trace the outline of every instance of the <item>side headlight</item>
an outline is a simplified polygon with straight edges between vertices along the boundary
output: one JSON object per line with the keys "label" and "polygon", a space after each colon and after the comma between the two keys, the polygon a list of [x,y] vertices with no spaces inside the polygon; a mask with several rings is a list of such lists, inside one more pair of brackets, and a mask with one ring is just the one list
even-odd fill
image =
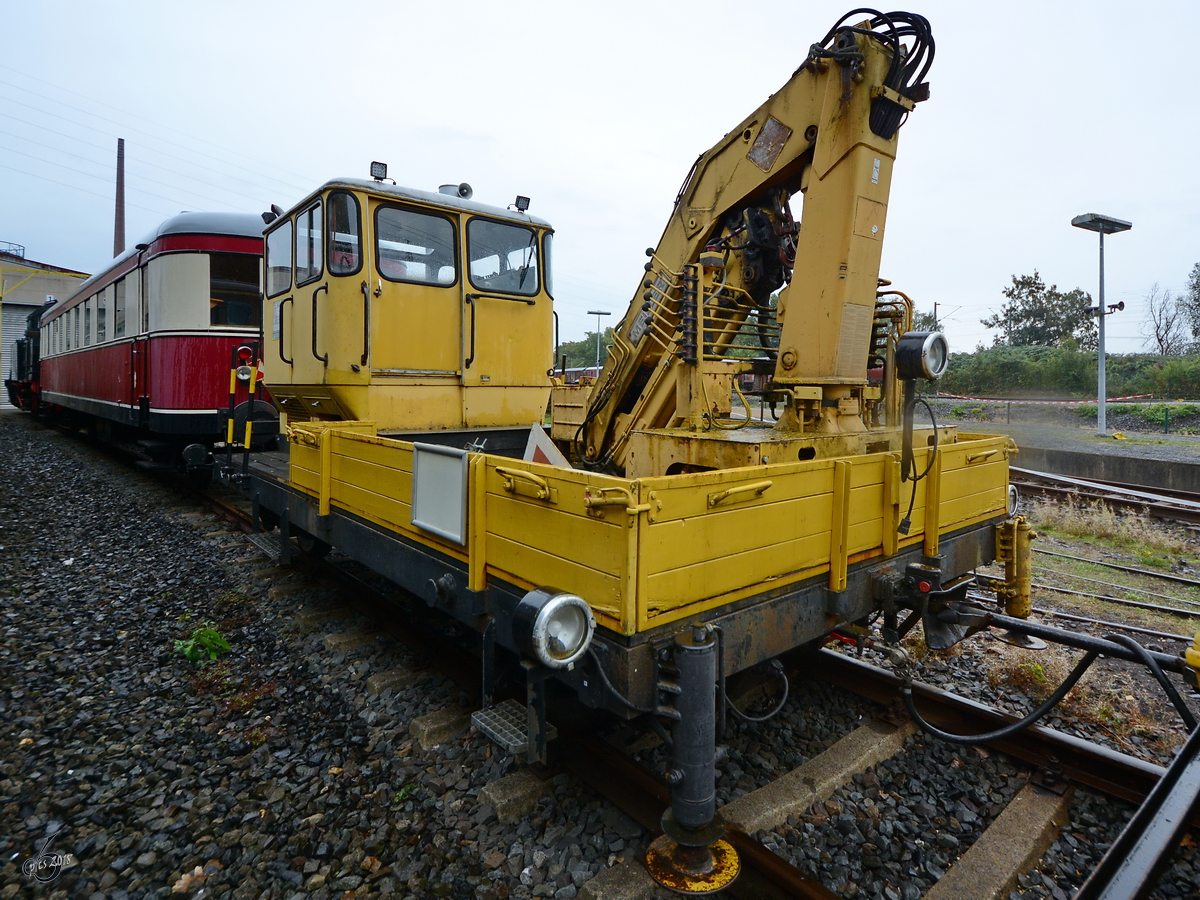
{"label": "side headlight", "polygon": [[896,364],[898,376],[906,380],[921,378],[933,381],[939,379],[947,367],[949,355],[948,344],[944,335],[939,332],[907,332],[899,338],[896,353]]}
{"label": "side headlight", "polygon": [[1007,515],[1011,518],[1016,516],[1019,508],[1019,495],[1018,490],[1015,485],[1010,484],[1008,489],[1007,508]]}
{"label": "side headlight", "polygon": [[569,667],[585,653],[593,637],[595,622],[591,609],[585,601],[576,595],[545,587],[529,592],[518,605],[513,616],[513,637],[520,649],[543,665],[555,669]]}

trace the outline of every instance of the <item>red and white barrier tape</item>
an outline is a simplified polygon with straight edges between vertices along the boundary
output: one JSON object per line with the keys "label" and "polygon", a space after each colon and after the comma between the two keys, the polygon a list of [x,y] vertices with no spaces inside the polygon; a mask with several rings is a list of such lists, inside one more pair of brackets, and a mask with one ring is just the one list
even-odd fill
{"label": "red and white barrier tape", "polygon": [[[1002,398],[991,398],[973,397],[937,392],[936,399],[950,399],[992,403],[1003,403],[1015,405],[1076,405],[1096,403],[1096,399],[1084,400],[1058,401],[1052,400],[1021,400]],[[1107,403],[1153,398],[1153,393],[1106,399]]]}

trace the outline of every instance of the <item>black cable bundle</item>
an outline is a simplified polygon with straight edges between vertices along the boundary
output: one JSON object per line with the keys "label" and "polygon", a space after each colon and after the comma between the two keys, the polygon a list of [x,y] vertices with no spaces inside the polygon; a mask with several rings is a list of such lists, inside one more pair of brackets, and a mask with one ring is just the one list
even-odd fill
{"label": "black cable bundle", "polygon": [[[844,15],[820,43],[812,46],[810,57],[829,58],[840,64],[854,64],[861,61],[861,56],[849,35],[862,34],[887,45],[892,51],[892,60],[883,84],[905,98],[915,101],[926,99],[929,91],[924,79],[932,63],[935,47],[929,23],[923,16],[901,11],[885,13],[869,8],[858,8]],[[877,97],[872,100],[870,126],[872,132],[886,139],[891,139],[902,124],[908,112],[902,105],[885,97]],[[864,14],[871,15],[868,29],[842,25],[850,18]]]}

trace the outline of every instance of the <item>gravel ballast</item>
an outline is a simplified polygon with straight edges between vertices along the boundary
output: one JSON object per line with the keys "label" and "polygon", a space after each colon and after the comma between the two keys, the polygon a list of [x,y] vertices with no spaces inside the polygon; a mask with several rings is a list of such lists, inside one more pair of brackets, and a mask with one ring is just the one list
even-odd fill
{"label": "gravel ballast", "polygon": [[[531,814],[507,824],[478,799],[482,788],[517,769],[515,759],[492,751],[482,737],[469,731],[426,752],[408,733],[412,719],[434,709],[463,703],[460,692],[390,640],[380,639],[344,655],[323,650],[323,635],[363,626],[356,620],[324,623],[306,635],[290,618],[304,604],[345,606],[334,589],[275,568],[217,520],[194,513],[172,490],[22,416],[0,415],[0,447],[8,472],[0,488],[3,609],[0,652],[0,852],[0,897],[233,897],[574,897],[588,878],[643,846],[641,828],[566,776],[554,778]],[[233,648],[216,663],[192,662],[176,651],[174,642],[202,623],[213,623]],[[69,854],[57,876],[39,885],[21,870],[38,852]],[[375,695],[365,689],[370,675],[415,665],[415,677]]]}
{"label": "gravel ballast", "polygon": [[[171,489],[21,415],[0,415],[0,449],[8,469],[0,488],[0,676],[0,900],[21,896],[108,898],[179,897],[194,898],[575,897],[593,875],[641,853],[649,836],[631,820],[566,775],[553,776],[525,816],[501,822],[484,789],[521,768],[469,729],[425,750],[412,734],[412,721],[439,709],[466,711],[466,698],[417,652],[381,636],[345,653],[326,650],[325,637],[373,625],[353,616],[301,626],[291,618],[301,608],[349,606],[341,589],[274,566],[225,525],[196,509]],[[916,737],[904,752],[843,786],[832,799],[760,838],[843,896],[915,899],[969,844],[1024,782],[1026,774],[1001,758]],[[757,726],[730,720],[717,802],[727,803],[809,760],[874,715],[878,708],[820,683],[794,678],[791,696],[778,718]],[[1045,879],[1071,881],[1065,869],[1099,857],[1129,810],[1081,794],[1078,819],[1042,862]],[[216,662],[189,662],[175,644],[208,622],[229,640],[231,651]],[[67,854],[63,870],[39,884],[21,870],[37,854]],[[1189,896],[1197,877],[1190,855],[1175,868],[1163,896]],[[1026,880],[1017,896],[1056,896],[1039,873]],[[640,754],[661,770],[666,760],[658,747]],[[961,673],[930,671],[951,681]]]}

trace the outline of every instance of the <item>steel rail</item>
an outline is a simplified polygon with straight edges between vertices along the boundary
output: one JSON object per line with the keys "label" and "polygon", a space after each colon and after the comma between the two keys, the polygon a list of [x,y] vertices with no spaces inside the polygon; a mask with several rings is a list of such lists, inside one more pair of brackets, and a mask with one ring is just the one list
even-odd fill
{"label": "steel rail", "polygon": [[1125,494],[1130,497],[1146,500],[1155,503],[1171,500],[1178,504],[1200,512],[1200,499],[1183,498],[1172,496],[1153,490],[1148,486],[1131,486],[1091,479],[1084,479],[1058,474],[1040,472],[1013,466],[1009,470],[1024,476],[1030,476],[1052,482],[1070,485],[1096,491]]}
{"label": "steel rail", "polygon": [[[1114,622],[1040,607],[1033,607],[1031,611],[1039,615],[1063,619],[1069,621],[1111,629],[1145,635],[1151,637],[1182,642],[1190,644],[1195,638],[1184,635],[1165,632],[1130,624]],[[968,591],[968,598],[986,603],[996,603],[995,595],[987,596],[974,591]]]}
{"label": "steel rail", "polygon": [[[1043,726],[1033,725],[1013,737],[996,741],[989,746],[1041,769],[1061,772],[1064,776],[1108,795],[1134,803],[1141,803],[1166,771],[1163,767]],[[816,661],[799,659],[796,664],[816,677],[885,706],[890,706],[899,700],[901,680],[891,672],[839,653],[823,649],[816,654]],[[943,730],[964,734],[989,732],[1018,721],[1017,717],[969,699],[914,681],[912,688],[922,716]]]}
{"label": "steel rail", "polygon": [[1038,553],[1065,559],[1069,559],[1079,562],[1086,562],[1120,571],[1151,576],[1162,580],[1166,580],[1194,586],[1200,586],[1200,580],[1189,578],[1171,573],[1166,573],[1135,567],[1126,566],[1086,557],[1079,557],[1047,550],[1033,545],[1032,550]]}
{"label": "steel rail", "polygon": [[1068,572],[1052,569],[1048,567],[1033,565],[1032,568],[1050,574],[1086,582],[1106,587],[1113,588],[1163,600],[1200,606],[1200,600],[1189,600],[1184,598],[1167,595],[1123,584],[1107,582]]}
{"label": "steel rail", "polygon": [[1200,524],[1200,512],[1148,501],[1123,498],[1101,493],[1089,493],[1076,488],[1068,488],[1030,482],[1011,481],[1018,489],[1032,493],[1039,493],[1050,497],[1064,499],[1070,498],[1096,500],[1111,507],[1139,512],[1144,511],[1154,517],[1185,522],[1192,524]]}

